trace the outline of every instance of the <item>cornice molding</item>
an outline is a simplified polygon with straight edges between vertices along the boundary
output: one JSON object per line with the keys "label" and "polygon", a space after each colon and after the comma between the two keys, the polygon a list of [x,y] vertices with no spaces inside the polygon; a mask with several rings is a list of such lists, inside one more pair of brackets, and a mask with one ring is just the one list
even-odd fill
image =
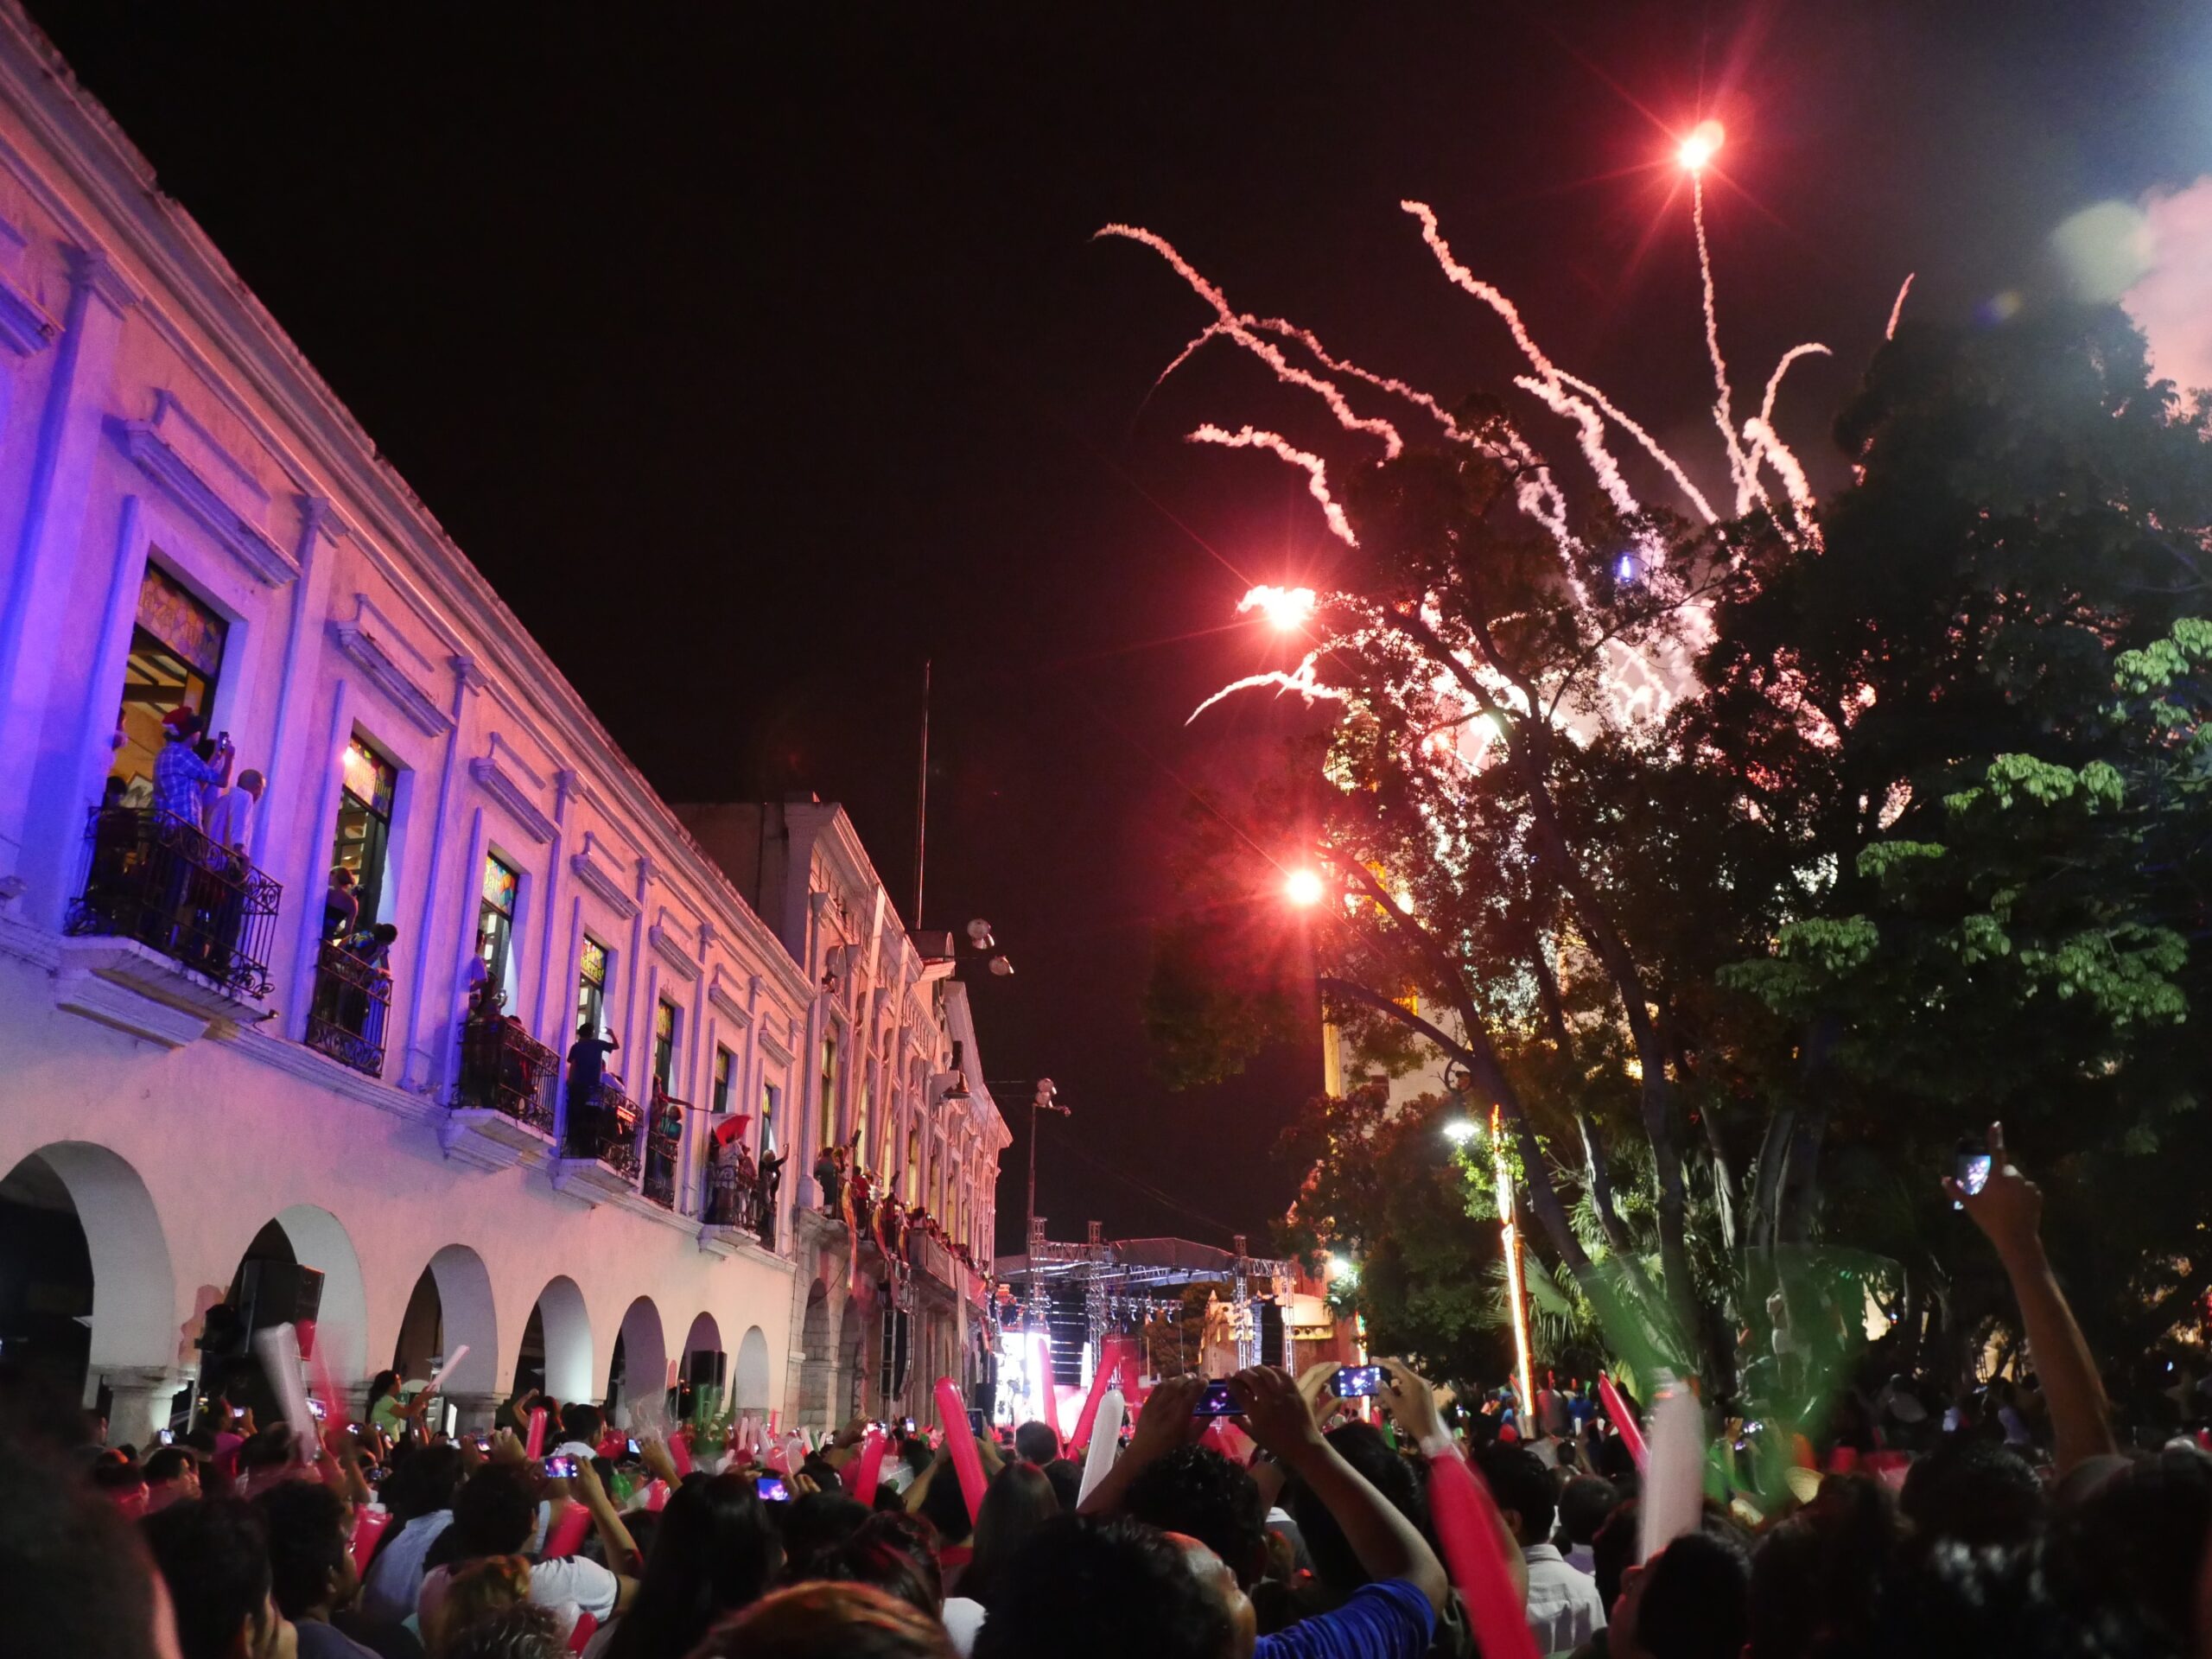
{"label": "cornice molding", "polygon": [[399,653],[416,655],[365,594],[356,594],[356,618],[351,624],[334,619],[328,626],[334,644],[415,726],[427,735],[440,736],[451,728],[452,721]]}
{"label": "cornice molding", "polygon": [[611,872],[593,856],[594,849],[599,844],[595,832],[586,831],[583,846],[569,859],[570,868],[576,880],[615,912],[621,920],[633,919],[639,912],[639,905]]}
{"label": "cornice molding", "polygon": [[31,357],[54,342],[61,334],[61,326],[10,279],[0,275],[0,342],[21,357]]}
{"label": "cornice molding", "polygon": [[753,1015],[734,997],[734,988],[725,979],[721,969],[718,965],[710,979],[707,993],[709,1003],[726,1017],[734,1021],[741,1031],[749,1028],[753,1024]]}
{"label": "cornice molding", "polygon": [[474,759],[467,764],[471,776],[484,791],[502,805],[532,839],[542,844],[550,841],[556,830],[555,823],[532,801],[527,790],[494,759],[486,755]]}
{"label": "cornice molding", "polygon": [[297,578],[298,566],[289,553],[262,528],[244,515],[187,458],[166,429],[181,411],[167,393],[162,393],[154,419],[117,423],[117,430],[124,449],[145,474],[194,519],[256,581],[269,588],[283,587]]}
{"label": "cornice molding", "polygon": [[659,913],[659,918],[647,931],[648,940],[655,952],[672,972],[687,982],[696,982],[702,971],[701,965],[686,939],[684,931],[664,907]]}

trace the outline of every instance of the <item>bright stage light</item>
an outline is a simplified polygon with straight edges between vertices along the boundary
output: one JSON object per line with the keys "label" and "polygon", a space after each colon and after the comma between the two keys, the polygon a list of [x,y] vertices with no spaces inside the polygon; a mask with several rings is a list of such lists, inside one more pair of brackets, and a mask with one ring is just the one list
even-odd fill
{"label": "bright stage light", "polygon": [[1678,159],[1682,168],[1694,172],[1700,170],[1708,164],[1725,140],[1725,129],[1718,120],[1708,118],[1700,122],[1681,143],[1678,150]]}
{"label": "bright stage light", "polygon": [[1290,902],[1303,907],[1319,904],[1325,895],[1325,887],[1320,876],[1312,870],[1301,869],[1291,873],[1285,880],[1284,892]]}

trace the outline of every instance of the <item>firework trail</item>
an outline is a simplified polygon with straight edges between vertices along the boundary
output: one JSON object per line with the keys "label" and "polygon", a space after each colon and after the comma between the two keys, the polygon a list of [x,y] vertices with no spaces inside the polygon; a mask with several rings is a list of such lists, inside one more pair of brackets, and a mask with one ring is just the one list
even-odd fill
{"label": "firework trail", "polygon": [[1345,514],[1333,498],[1327,486],[1325,463],[1319,455],[1299,449],[1279,434],[1246,425],[1234,433],[1208,423],[1190,434],[1188,441],[1234,448],[1261,448],[1306,472],[1310,492],[1319,504],[1332,531],[1349,546],[1358,544]]}
{"label": "firework trail", "polygon": [[1296,692],[1309,705],[1319,699],[1350,703],[1350,693],[1320,682],[1315,677],[1319,653],[1317,650],[1305,657],[1293,671],[1272,671],[1241,678],[1215,691],[1193,709],[1185,724],[1194,723],[1207,709],[1240,691],[1274,685],[1280,694]]}
{"label": "firework trail", "polygon": [[1403,440],[1395,428],[1388,421],[1358,416],[1336,384],[1293,365],[1280,348],[1255,332],[1253,320],[1234,311],[1220,291],[1203,277],[1164,238],[1141,227],[1116,223],[1103,227],[1093,238],[1112,236],[1135,240],[1160,254],[1217,312],[1217,324],[1190,344],[1176,360],[1179,365],[1216,330],[1235,338],[1273,369],[1281,381],[1316,392],[1346,430],[1363,432],[1382,442],[1387,457],[1394,458],[1403,451]]}
{"label": "firework trail", "polygon": [[1781,383],[1791,364],[1803,357],[1831,355],[1828,348],[1818,342],[1805,342],[1791,348],[1782,357],[1767,382],[1759,414],[1745,422],[1744,435],[1752,442],[1745,463],[1755,476],[1762,460],[1772,467],[1782,480],[1801,535],[1817,550],[1822,544],[1815,513],[1817,502],[1800,462],[1777,435],[1771,423]]}
{"label": "firework trail", "polygon": [[1889,316],[1884,336],[1885,340],[1893,340],[1907,296],[1912,286],[1916,273],[1909,273],[1899,289]]}
{"label": "firework trail", "polygon": [[1719,341],[1716,292],[1703,212],[1702,175],[1700,172],[1692,171],[1693,215],[1701,283],[1706,340],[1714,374],[1716,394],[1714,416],[1726,445],[1736,493],[1736,512],[1739,516],[1751,511],[1756,500],[1763,496],[1737,437],[1731,405],[1732,398],[1726,368]]}

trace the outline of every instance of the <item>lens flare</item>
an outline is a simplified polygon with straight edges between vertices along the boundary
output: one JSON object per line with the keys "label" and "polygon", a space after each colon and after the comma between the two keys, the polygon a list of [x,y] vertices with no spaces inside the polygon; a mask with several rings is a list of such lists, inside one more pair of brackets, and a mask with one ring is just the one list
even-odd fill
{"label": "lens flare", "polygon": [[1264,585],[1253,588],[1247,593],[1237,607],[1239,614],[1257,609],[1274,629],[1287,632],[1300,628],[1313,616],[1317,606],[1317,595],[1312,588],[1285,588]]}
{"label": "lens flare", "polygon": [[1325,895],[1325,887],[1321,877],[1310,868],[1293,871],[1287,878],[1284,886],[1285,895],[1291,903],[1301,906],[1310,906],[1319,903]]}
{"label": "lens flare", "polygon": [[1678,150],[1678,160],[1683,168],[1693,172],[1700,171],[1710,162],[1725,140],[1725,129],[1718,120],[1708,118],[1700,122],[1681,143]]}

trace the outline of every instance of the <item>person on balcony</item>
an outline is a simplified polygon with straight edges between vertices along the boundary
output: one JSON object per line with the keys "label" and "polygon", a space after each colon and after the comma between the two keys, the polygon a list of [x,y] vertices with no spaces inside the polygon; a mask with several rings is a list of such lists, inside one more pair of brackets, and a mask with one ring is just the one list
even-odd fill
{"label": "person on balcony", "polygon": [[247,769],[239,773],[234,785],[218,797],[207,817],[207,834],[223,861],[219,871],[221,890],[213,922],[210,967],[218,975],[227,975],[246,918],[245,893],[251,868],[246,852],[253,810],[264,791],[264,779],[259,770]]}
{"label": "person on balcony", "polygon": [[167,726],[164,745],[155,761],[152,804],[157,812],[167,813],[199,830],[203,825],[202,807],[206,791],[227,785],[232,754],[226,733],[205,760],[197,749],[203,722],[196,712],[187,710]]}
{"label": "person on balcony", "polygon": [[772,1248],[777,1206],[783,1166],[787,1160],[786,1156],[772,1151],[765,1151],[760,1163],[756,1187],[756,1218],[763,1240]]}
{"label": "person on balcony", "polygon": [[680,1152],[683,1103],[668,1096],[657,1079],[652,1087],[647,1142],[645,1186],[649,1196],[658,1196],[673,1203],[676,1165]]}
{"label": "person on balcony", "polygon": [[568,1131],[570,1145],[586,1157],[597,1156],[607,1130],[596,1096],[605,1075],[607,1057],[620,1046],[611,1033],[602,1034],[588,1022],[578,1027],[577,1039],[568,1052]]}
{"label": "person on balcony", "polygon": [[842,1170],[840,1156],[842,1148],[831,1147],[823,1148],[817,1157],[811,1173],[817,1181],[822,1212],[835,1217],[842,1211]]}
{"label": "person on balcony", "polygon": [[354,931],[359,918],[358,879],[353,870],[341,866],[332,869],[326,894],[322,935],[327,939],[342,939]]}

